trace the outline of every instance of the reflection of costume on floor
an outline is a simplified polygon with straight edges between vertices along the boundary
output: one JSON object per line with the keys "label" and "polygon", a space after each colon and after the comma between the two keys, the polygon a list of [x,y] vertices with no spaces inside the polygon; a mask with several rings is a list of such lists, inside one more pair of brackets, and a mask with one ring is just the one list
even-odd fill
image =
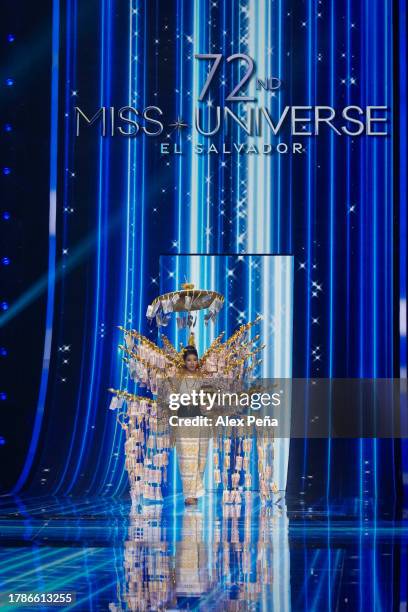
{"label": "reflection of costume on floor", "polygon": [[183,523],[181,536],[181,540],[177,542],[176,565],[176,593],[178,597],[199,597],[210,590],[210,578],[208,564],[208,544],[203,541],[203,517],[201,513],[190,512],[186,511],[183,516]]}
{"label": "reflection of costume on floor", "polygon": [[221,517],[215,513],[210,530],[206,514],[193,510],[184,511],[179,536],[172,545],[174,533],[169,533],[169,526],[174,523],[161,513],[161,506],[150,506],[142,510],[133,508],[129,520],[128,537],[124,544],[124,584],[117,584],[117,603],[108,605],[111,612],[128,610],[139,611],[186,608],[219,610],[235,612],[258,608],[275,612],[290,612],[290,565],[288,535],[288,520],[284,502],[256,510],[253,495],[249,494],[245,497],[245,506],[231,505],[223,506]]}
{"label": "reflection of costume on floor", "polygon": [[166,540],[166,531],[161,522],[161,506],[151,506],[142,513],[131,512],[128,534],[124,549],[124,572],[126,584],[118,587],[120,604],[110,604],[109,609],[113,612],[128,610],[139,612],[154,610],[166,609],[168,603],[174,601],[174,565],[169,544]]}

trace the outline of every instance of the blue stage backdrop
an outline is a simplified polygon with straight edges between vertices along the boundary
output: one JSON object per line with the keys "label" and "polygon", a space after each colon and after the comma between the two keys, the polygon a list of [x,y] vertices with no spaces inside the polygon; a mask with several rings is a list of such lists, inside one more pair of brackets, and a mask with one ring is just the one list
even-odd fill
{"label": "blue stage backdrop", "polygon": [[[294,255],[293,376],[378,377],[406,376],[406,174],[398,172],[406,164],[405,113],[393,96],[406,94],[405,64],[398,64],[395,50],[405,57],[406,31],[392,13],[405,3],[377,0],[368,2],[305,0],[208,0],[153,2],[102,0],[88,2],[53,0],[49,241],[49,261],[43,366],[37,405],[32,405],[32,426],[15,492],[28,488],[45,493],[116,495],[127,492],[127,477],[123,467],[123,437],[108,409],[107,387],[126,384],[126,372],[116,347],[121,337],[116,325],[136,328],[148,335],[157,333],[145,320],[146,307],[160,290],[159,263],[161,254],[206,253]],[[236,62],[222,63],[215,86],[202,102],[196,102],[206,76],[207,63],[193,58],[198,53],[247,54],[255,59],[257,77],[275,76],[283,81],[279,92],[256,90],[258,102],[277,117],[286,105],[326,105],[334,107],[380,105],[391,107],[390,137],[339,137],[330,129],[304,140],[304,154],[196,154],[190,148],[204,139],[191,129],[197,105],[207,131],[216,122],[215,107],[229,105],[225,99],[242,73]],[[352,440],[292,442],[288,492],[333,504],[344,497],[360,499],[353,512],[363,519],[369,513],[391,515],[398,509],[407,453],[399,441]],[[165,130],[159,139],[140,134],[133,138],[100,136],[98,124],[75,133],[75,105],[91,116],[102,106],[119,108],[126,105],[142,109],[154,104],[165,110]],[[241,311],[233,308],[227,292],[226,301],[230,329],[242,321]],[[244,141],[244,131],[235,123],[227,140]],[[252,286],[242,310],[249,311],[257,287]],[[24,299],[7,310],[9,326]],[[161,143],[167,143],[169,154],[163,154]],[[183,154],[174,153],[175,145],[183,148]]]}

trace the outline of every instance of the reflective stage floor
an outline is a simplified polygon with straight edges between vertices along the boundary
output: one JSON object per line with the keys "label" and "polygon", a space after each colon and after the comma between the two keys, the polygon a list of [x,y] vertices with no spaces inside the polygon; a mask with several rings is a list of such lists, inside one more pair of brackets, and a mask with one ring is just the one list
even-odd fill
{"label": "reflective stage floor", "polygon": [[0,499],[0,579],[1,609],[59,609],[54,607],[8,604],[7,595],[11,593],[75,593],[75,601],[63,606],[64,610],[267,610],[279,611],[298,610],[406,610],[408,576],[407,571],[408,522],[392,520],[369,505],[362,506],[356,499],[326,508],[324,503],[311,507],[294,500],[281,500],[269,507],[260,507],[258,496],[251,495],[241,507],[222,506],[221,500],[208,494],[195,509],[185,509],[181,498],[170,498],[165,504],[132,508],[128,500],[54,498]]}

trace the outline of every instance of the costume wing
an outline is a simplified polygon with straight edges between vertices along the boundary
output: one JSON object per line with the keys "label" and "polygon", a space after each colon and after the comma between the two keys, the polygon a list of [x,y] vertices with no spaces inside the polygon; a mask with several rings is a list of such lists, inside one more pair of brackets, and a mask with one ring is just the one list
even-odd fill
{"label": "costume wing", "polygon": [[167,339],[164,342],[164,349],[162,349],[137,331],[121,328],[124,332],[125,344],[119,346],[125,352],[124,360],[128,365],[130,377],[141,386],[145,386],[154,395],[156,394],[159,381],[163,379],[174,377],[179,366],[181,357],[178,354],[176,350]]}
{"label": "costume wing", "polygon": [[222,341],[223,334],[217,337],[203,356],[200,362],[203,373],[211,377],[222,377],[234,380],[239,380],[251,375],[256,367],[261,361],[256,356],[263,349],[265,345],[257,347],[256,343],[259,339],[259,334],[250,339],[250,329],[261,320],[260,316],[254,321],[246,324],[239,327],[230,338],[223,342]]}

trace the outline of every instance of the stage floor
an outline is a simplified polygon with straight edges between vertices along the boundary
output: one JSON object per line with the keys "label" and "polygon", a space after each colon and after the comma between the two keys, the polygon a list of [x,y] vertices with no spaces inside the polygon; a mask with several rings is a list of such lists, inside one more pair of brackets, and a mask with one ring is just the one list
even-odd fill
{"label": "stage floor", "polygon": [[408,521],[387,519],[387,513],[379,515],[375,506],[350,499],[330,506],[330,512],[324,502],[310,506],[295,499],[280,499],[269,507],[261,507],[257,495],[251,495],[241,507],[223,507],[219,498],[209,493],[195,509],[185,509],[181,497],[167,499],[165,504],[133,508],[128,500],[55,498],[1,498],[0,503],[0,577],[1,609],[50,609],[41,604],[20,606],[8,603],[11,593],[75,593],[75,600],[62,606],[64,610],[272,610],[280,612],[288,610],[406,610],[408,577],[407,572]]}

